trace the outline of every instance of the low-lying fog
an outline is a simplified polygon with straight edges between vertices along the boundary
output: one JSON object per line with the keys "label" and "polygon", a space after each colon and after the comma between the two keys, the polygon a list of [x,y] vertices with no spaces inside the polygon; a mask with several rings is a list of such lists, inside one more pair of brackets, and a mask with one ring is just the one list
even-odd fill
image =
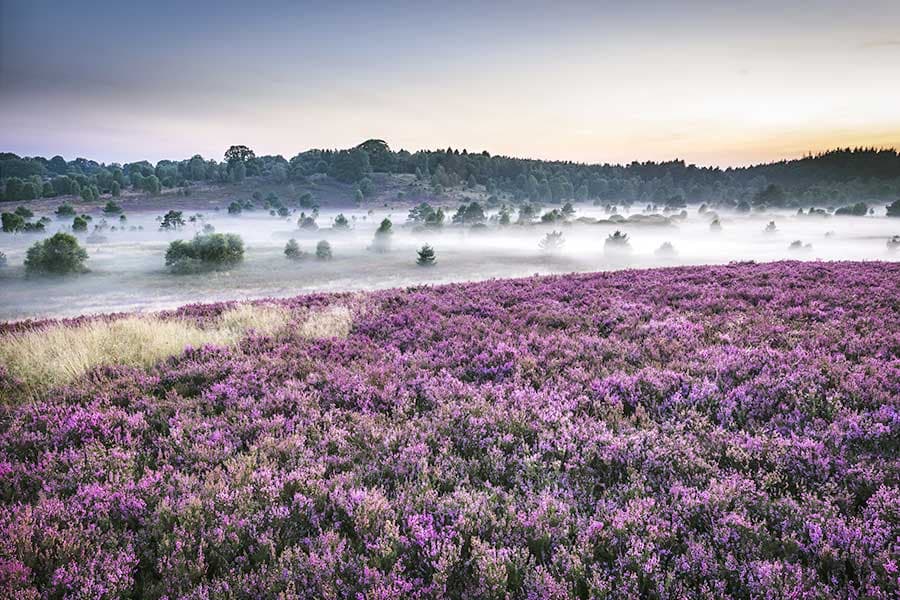
{"label": "low-lying fog", "polygon": [[[0,320],[167,308],[193,302],[287,296],[316,291],[363,290],[428,283],[440,283],[541,274],[727,262],[738,260],[898,260],[900,251],[888,249],[887,239],[900,233],[900,219],[885,217],[883,206],[878,214],[866,217],[832,216],[800,216],[793,211],[741,214],[720,213],[722,231],[710,231],[711,214],[700,214],[694,205],[687,209],[687,217],[668,226],[625,223],[616,225],[575,223],[495,226],[479,231],[448,224],[455,208],[447,211],[447,224],[441,231],[416,231],[405,225],[407,209],[321,211],[317,219],[319,231],[305,232],[296,227],[300,210],[285,220],[261,210],[231,217],[224,210],[211,212],[177,232],[161,232],[157,221],[160,211],[127,214],[127,226],[117,231],[104,230],[105,241],[85,233],[78,237],[89,254],[89,273],[61,278],[26,277],[22,264],[28,246],[58,230],[69,230],[71,220],[50,222],[45,235],[0,234],[0,250],[7,255],[8,265],[0,271]],[[241,234],[246,248],[244,263],[230,270],[192,275],[171,275],[164,266],[164,254],[170,241],[194,236],[208,222],[217,232]],[[386,216],[395,223],[390,252],[376,253],[369,250],[377,224]],[[629,235],[630,251],[610,252],[604,249],[605,238],[617,229]],[[564,245],[552,254],[538,247],[543,236],[554,229],[563,232]],[[436,264],[428,269],[416,265],[416,250],[426,242],[436,251]],[[292,236],[311,257],[301,261],[287,260],[282,250]],[[324,238],[332,244],[333,260],[315,260],[315,245]],[[575,217],[610,218],[601,207],[579,205]],[[351,220],[352,230],[346,233],[329,229],[339,211]],[[655,253],[665,241],[674,245],[674,256]],[[776,232],[763,231],[770,220],[775,222]],[[90,229],[100,221],[103,215],[96,213]],[[111,217],[108,224],[119,226],[118,217]],[[796,240],[805,247],[788,248]],[[625,217],[641,212],[633,209]]]}

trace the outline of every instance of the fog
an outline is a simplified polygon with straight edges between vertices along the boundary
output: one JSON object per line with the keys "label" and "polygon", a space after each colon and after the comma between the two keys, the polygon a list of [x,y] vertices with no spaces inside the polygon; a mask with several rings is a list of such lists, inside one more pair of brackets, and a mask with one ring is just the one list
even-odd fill
{"label": "fog", "polygon": [[[675,218],[667,225],[588,223],[580,222],[499,226],[491,223],[481,231],[448,224],[455,207],[446,206],[448,225],[441,230],[417,230],[406,223],[407,209],[322,210],[316,220],[320,229],[311,233],[297,228],[298,211],[289,218],[277,218],[261,210],[231,217],[224,210],[207,212],[178,232],[160,232],[157,219],[163,211],[128,212],[126,228],[102,231],[104,239],[85,233],[78,237],[89,254],[88,273],[64,277],[27,277],[22,263],[29,245],[57,231],[68,231],[71,220],[49,222],[46,235],[0,234],[0,250],[7,255],[8,265],[0,271],[0,320],[47,317],[169,308],[188,303],[290,296],[309,292],[363,290],[543,274],[715,263],[749,260],[899,260],[900,252],[888,249],[887,238],[900,233],[900,220],[886,217],[883,210],[867,217],[797,215],[795,210],[747,214],[720,213],[721,232],[710,231],[713,214],[698,212],[697,206],[687,207],[685,218]],[[192,238],[208,222],[217,232],[241,234],[246,248],[244,263],[229,270],[190,275],[172,275],[164,266],[164,254],[171,240]],[[390,250],[382,254],[369,250],[378,224],[386,216],[394,222]],[[605,248],[605,238],[617,229],[629,235],[629,250],[613,252]],[[434,247],[437,261],[431,268],[416,265],[416,250],[425,242]],[[554,252],[542,251],[538,242],[552,230],[562,231],[564,244]],[[611,216],[601,207],[577,205],[575,218],[607,220]],[[293,236],[310,258],[299,261],[286,260],[284,245]],[[323,262],[315,258],[315,244],[324,238],[331,243],[334,259]],[[331,230],[331,223],[339,211],[351,220],[351,231]],[[659,255],[656,251],[665,241],[673,244],[675,255]],[[92,231],[104,216],[93,213]],[[775,221],[776,232],[764,231],[769,221]],[[642,211],[633,209],[620,215],[631,218]],[[106,218],[110,226],[119,226],[118,217]],[[801,241],[802,249],[788,248],[795,241]],[[185,219],[195,214],[185,210]]]}

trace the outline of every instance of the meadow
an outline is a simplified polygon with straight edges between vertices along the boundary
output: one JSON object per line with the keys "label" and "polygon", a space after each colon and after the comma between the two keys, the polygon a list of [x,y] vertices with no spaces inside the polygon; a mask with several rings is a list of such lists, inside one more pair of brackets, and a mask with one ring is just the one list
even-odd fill
{"label": "meadow", "polygon": [[[120,316],[4,325],[0,334],[14,337],[38,359],[3,368],[0,390],[5,396],[0,423],[0,589],[3,597],[292,598],[605,598],[896,598],[900,576],[900,263],[781,261],[534,277],[356,293],[316,294],[251,304],[194,304],[150,317]],[[153,356],[133,355],[128,364],[103,364],[111,328],[142,318],[136,339],[150,341],[173,323],[195,335],[184,352],[161,346]],[[41,363],[40,340],[58,340],[92,350],[92,363],[52,376],[21,366]],[[33,395],[22,396],[23,378],[31,378]]]}

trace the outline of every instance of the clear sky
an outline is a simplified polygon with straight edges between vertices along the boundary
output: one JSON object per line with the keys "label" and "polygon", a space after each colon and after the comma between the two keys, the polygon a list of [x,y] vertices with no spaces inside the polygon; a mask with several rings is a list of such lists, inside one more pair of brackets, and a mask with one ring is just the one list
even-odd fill
{"label": "clear sky", "polygon": [[243,143],[263,154],[293,155],[310,147],[349,147],[371,137],[383,138],[395,149],[458,148],[527,157],[602,162],[680,158],[699,164],[738,165],[800,155],[837,146],[900,146],[900,0],[819,1],[543,2],[286,2],[266,1],[168,2],[0,0],[0,149],[30,155],[83,156],[105,161],[180,159],[199,153],[219,160],[228,144]]}

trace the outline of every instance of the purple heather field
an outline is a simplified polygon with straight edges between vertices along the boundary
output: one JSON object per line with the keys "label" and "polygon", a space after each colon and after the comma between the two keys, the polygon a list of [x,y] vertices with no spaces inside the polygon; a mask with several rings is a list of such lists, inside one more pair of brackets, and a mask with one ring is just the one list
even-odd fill
{"label": "purple heather field", "polygon": [[[278,299],[293,314],[328,305],[349,306],[354,316],[347,338],[306,339],[290,328],[273,336],[251,335],[235,347],[192,347],[148,370],[118,366],[101,367],[42,398],[0,407],[0,598],[897,598],[900,587],[900,262],[774,262],[567,275]],[[163,317],[211,320],[230,304],[186,306]],[[0,372],[0,385],[10,394],[17,381]]]}

